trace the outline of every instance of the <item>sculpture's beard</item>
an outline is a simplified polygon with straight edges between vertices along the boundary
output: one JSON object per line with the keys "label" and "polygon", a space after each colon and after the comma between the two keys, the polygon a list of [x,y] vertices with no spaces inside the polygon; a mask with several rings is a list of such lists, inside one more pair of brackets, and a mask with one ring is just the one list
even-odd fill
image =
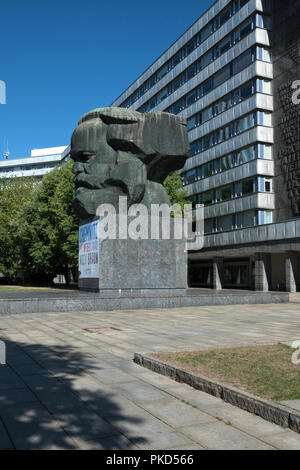
{"label": "sculpture's beard", "polygon": [[76,189],[74,198],[72,204],[73,209],[79,218],[87,219],[85,218],[93,217],[96,213],[97,208],[94,203],[95,199],[93,194],[96,190],[89,189],[82,186]]}
{"label": "sculpture's beard", "polygon": [[108,200],[113,207],[117,208],[119,204],[119,196],[123,196],[125,195],[121,189],[122,188],[111,186],[107,186],[95,189],[80,186],[82,187],[76,189],[74,198],[72,204],[73,209],[77,215],[81,219],[87,219],[91,217],[95,217],[97,214],[97,209],[103,204],[107,205]]}

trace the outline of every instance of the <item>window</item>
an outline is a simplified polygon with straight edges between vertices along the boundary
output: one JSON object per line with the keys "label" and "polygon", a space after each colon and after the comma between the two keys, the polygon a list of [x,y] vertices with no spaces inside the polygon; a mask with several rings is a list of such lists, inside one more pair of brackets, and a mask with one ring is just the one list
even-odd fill
{"label": "window", "polygon": [[172,113],[177,114],[182,110],[182,108],[181,101],[178,101],[180,102],[175,103],[172,108]]}
{"label": "window", "polygon": [[168,72],[169,71],[168,64],[166,64],[161,70],[157,72],[157,81],[164,77]]}
{"label": "window", "polygon": [[203,84],[203,95],[204,95],[210,92],[211,90],[212,92],[213,86],[213,80],[211,79],[209,80]]}
{"label": "window", "polygon": [[250,211],[245,213],[244,213],[242,218],[243,222],[243,227],[247,227],[255,225],[255,213],[254,211]]}
{"label": "window", "polygon": [[255,124],[254,119],[254,115],[253,113],[249,115],[248,115],[236,122],[235,130],[235,134],[238,134],[254,126]]}
{"label": "window", "polygon": [[187,184],[190,184],[195,182],[197,178],[197,173],[196,169],[194,169],[186,173],[186,180]]}
{"label": "window", "polygon": [[160,91],[160,92],[157,96],[157,103],[159,103],[165,99],[168,95],[168,89],[166,86],[164,89]]}
{"label": "window", "polygon": [[187,106],[189,106],[195,102],[198,98],[198,96],[197,89],[188,94],[186,100]]}
{"label": "window", "polygon": [[228,21],[231,15],[230,14],[230,8],[229,8],[223,12],[220,16],[220,26],[221,26],[227,21]]}
{"label": "window", "polygon": [[201,58],[201,69],[205,68],[207,66],[212,62],[213,58],[213,56],[212,51],[210,51]]}
{"label": "window", "polygon": [[212,23],[208,25],[207,26],[203,31],[202,29],[201,35],[201,39],[203,43],[212,33],[213,31],[213,25]]}
{"label": "window", "polygon": [[250,19],[240,30],[240,39],[242,39],[248,35],[252,30],[252,19]]}
{"label": "window", "polygon": [[230,78],[231,74],[230,73],[230,67],[231,66],[227,65],[217,72],[216,73],[214,76],[214,87],[216,87],[223,83]]}
{"label": "window", "polygon": [[255,225],[256,215],[254,209],[253,211],[243,212],[245,213],[240,213],[236,214],[236,222],[237,228],[241,228],[253,226]]}
{"label": "window", "polygon": [[173,83],[173,91],[176,91],[182,84],[181,76],[179,76]]}
{"label": "window", "polygon": [[255,158],[255,148],[256,147],[252,146],[237,152],[237,163],[238,165],[243,164]]}
{"label": "window", "polygon": [[218,188],[216,191],[216,202],[224,201],[229,200],[232,198],[232,185],[228,185],[222,188]]}
{"label": "window", "polygon": [[272,145],[266,144],[264,146],[264,158],[266,159],[270,159],[271,161],[272,157]]}
{"label": "window", "polygon": [[271,224],[273,221],[273,212],[271,211],[267,211],[266,209],[265,214],[265,223],[267,224]]}
{"label": "window", "polygon": [[242,195],[246,195],[254,192],[254,179],[252,178],[244,181],[242,181]]}
{"label": "window", "polygon": [[152,109],[156,106],[156,97],[154,97],[149,103],[149,108]]}
{"label": "window", "polygon": [[253,82],[251,82],[249,83],[243,87],[242,87],[240,91],[241,91],[240,96],[241,94],[241,99],[244,100],[250,97],[253,93]]}
{"label": "window", "polygon": [[181,56],[180,52],[178,53],[173,57],[172,62],[172,68],[174,68],[181,60]]}
{"label": "window", "polygon": [[230,185],[227,186],[221,189],[222,201],[228,200],[231,199],[232,195],[232,186]]}
{"label": "window", "polygon": [[272,189],[271,183],[272,183],[271,179],[265,179],[264,184],[265,182],[264,187],[265,185],[264,190],[266,192],[270,192],[272,191],[271,187]]}
{"label": "window", "polygon": [[205,234],[210,233],[214,232],[213,231],[213,219],[209,219],[204,221],[204,232]]}
{"label": "window", "polygon": [[257,27],[266,29],[271,30],[272,28],[272,19],[270,16],[260,15],[262,14],[257,14],[256,21]]}
{"label": "window", "polygon": [[268,48],[262,47],[257,47],[257,59],[262,61],[271,62],[271,58],[270,51]]}
{"label": "window", "polygon": [[249,49],[239,56],[233,61],[233,75],[235,75],[237,74],[245,68],[252,63],[252,53],[251,49]]}
{"label": "window", "polygon": [[271,127],[272,123],[272,113],[270,112],[264,112],[263,115],[264,115],[263,120],[264,125],[267,126]]}
{"label": "window", "polygon": [[271,81],[269,80],[263,80],[263,93],[267,94],[271,94]]}
{"label": "window", "polygon": [[231,37],[228,38],[221,42],[218,48],[218,51],[217,56],[218,56],[224,53],[228,50],[229,50],[232,45]]}
{"label": "window", "polygon": [[211,190],[209,191],[208,191],[199,195],[199,204],[204,204],[204,206],[205,206],[209,205],[213,203],[213,191]]}
{"label": "window", "polygon": [[208,108],[204,111],[202,113],[202,122],[205,122],[213,117],[213,107],[209,107],[211,108]]}
{"label": "window", "polygon": [[235,185],[235,196],[237,197],[246,195],[255,192],[255,182],[254,178],[253,178],[242,181],[236,182]]}
{"label": "window", "polygon": [[227,215],[225,216],[219,217],[217,220],[217,229],[218,231],[222,231],[231,230],[232,228],[232,215]]}
{"label": "window", "polygon": [[197,72],[197,66],[195,63],[193,66],[188,68],[186,73],[187,81],[188,81],[192,78],[194,77]]}

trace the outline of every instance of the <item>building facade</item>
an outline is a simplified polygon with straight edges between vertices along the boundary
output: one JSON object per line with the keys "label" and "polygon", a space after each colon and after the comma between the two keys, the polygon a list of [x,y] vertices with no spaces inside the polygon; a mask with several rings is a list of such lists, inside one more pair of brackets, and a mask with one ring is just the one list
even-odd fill
{"label": "building facade", "polygon": [[58,147],[35,149],[31,150],[31,155],[28,157],[17,159],[10,159],[0,160],[0,178],[17,177],[23,177],[27,176],[34,177],[38,179],[42,179],[42,177],[57,165],[69,158],[70,148],[69,146],[62,146]]}
{"label": "building facade", "polygon": [[204,204],[205,228],[204,249],[189,253],[189,286],[197,286],[254,288],[258,290],[298,290],[300,273],[300,190],[299,105],[294,104],[295,82],[300,76],[300,0],[218,0],[127,89],[111,105],[132,108],[141,112],[164,111],[186,116],[191,149],[190,157],[181,173],[184,187],[194,204]]}

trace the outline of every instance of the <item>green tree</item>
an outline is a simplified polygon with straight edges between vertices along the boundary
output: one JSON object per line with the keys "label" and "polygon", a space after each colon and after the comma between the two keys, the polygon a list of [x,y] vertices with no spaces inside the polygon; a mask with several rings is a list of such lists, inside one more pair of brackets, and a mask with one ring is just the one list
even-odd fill
{"label": "green tree", "polygon": [[37,182],[32,178],[25,177],[23,178],[12,177],[10,178],[1,178],[0,181],[0,272],[6,276],[11,278],[15,278],[20,267],[20,259],[18,246],[16,243],[16,234],[18,227],[18,219],[22,206],[29,198]]}
{"label": "green tree", "polygon": [[64,274],[68,282],[68,266],[77,267],[78,259],[78,220],[73,211],[71,205],[74,194],[74,186],[71,161],[61,167],[57,167],[43,177],[42,181],[33,192],[29,201],[25,203],[20,214],[18,234],[18,240],[20,247],[22,268],[33,273],[40,273],[47,277],[49,283],[56,274]]}
{"label": "green tree", "polygon": [[191,203],[190,202],[186,191],[182,190],[183,184],[182,186],[182,181],[180,176],[179,171],[174,171],[168,175],[164,182],[164,186],[168,194],[171,204],[179,204],[183,210],[185,204]]}

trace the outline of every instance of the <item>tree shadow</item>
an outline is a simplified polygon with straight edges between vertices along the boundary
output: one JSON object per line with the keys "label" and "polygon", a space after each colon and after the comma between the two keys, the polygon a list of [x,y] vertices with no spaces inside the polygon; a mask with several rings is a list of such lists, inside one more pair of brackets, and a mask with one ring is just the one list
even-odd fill
{"label": "tree shadow", "polygon": [[[144,420],[137,413],[136,417],[130,408],[126,408],[126,399],[117,402],[109,384],[103,382],[92,373],[101,370],[101,360],[87,353],[83,353],[74,347],[57,345],[50,346],[5,340],[7,365],[0,365],[0,449],[73,449],[77,448],[107,450],[136,449],[138,445],[147,443],[146,439],[139,436],[137,430]],[[3,437],[7,432],[9,439]]]}

